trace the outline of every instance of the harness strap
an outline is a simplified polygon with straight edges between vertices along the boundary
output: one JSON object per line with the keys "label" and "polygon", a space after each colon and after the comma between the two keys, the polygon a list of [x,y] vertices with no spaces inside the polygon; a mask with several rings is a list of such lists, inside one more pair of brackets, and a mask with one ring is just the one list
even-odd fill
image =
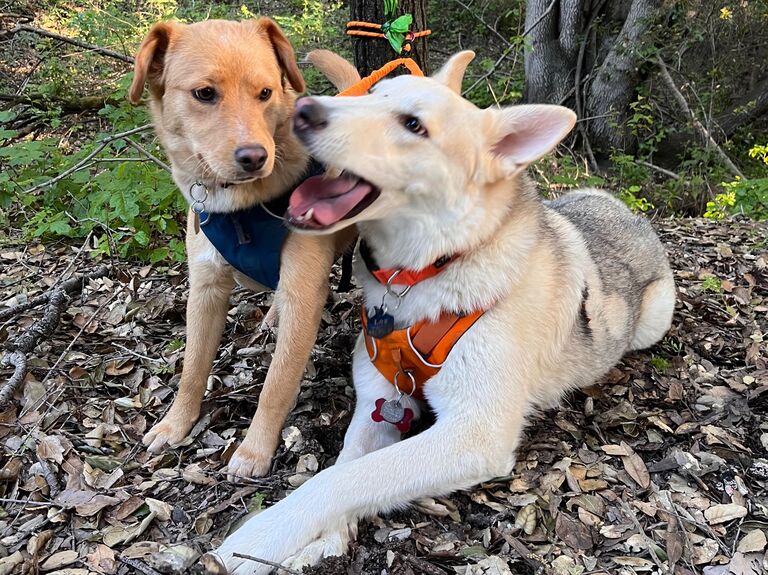
{"label": "harness strap", "polygon": [[[455,345],[461,338],[487,310],[480,310],[464,315],[445,313],[436,322],[422,321],[404,329],[395,330],[383,338],[377,339],[370,336],[367,331],[367,313],[364,307],[361,314],[366,348],[371,361],[377,369],[391,384],[402,392],[420,400],[424,399],[423,388],[427,381],[437,374]],[[415,385],[413,391],[401,385],[411,378]]]}

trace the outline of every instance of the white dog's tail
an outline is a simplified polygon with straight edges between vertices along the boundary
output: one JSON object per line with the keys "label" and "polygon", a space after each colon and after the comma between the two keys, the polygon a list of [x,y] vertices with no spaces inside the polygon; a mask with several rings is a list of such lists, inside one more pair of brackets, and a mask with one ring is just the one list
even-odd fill
{"label": "white dog's tail", "polygon": [[340,92],[359,82],[361,78],[356,68],[349,62],[337,54],[327,50],[318,49],[308,53],[306,59],[325,76],[336,88]]}

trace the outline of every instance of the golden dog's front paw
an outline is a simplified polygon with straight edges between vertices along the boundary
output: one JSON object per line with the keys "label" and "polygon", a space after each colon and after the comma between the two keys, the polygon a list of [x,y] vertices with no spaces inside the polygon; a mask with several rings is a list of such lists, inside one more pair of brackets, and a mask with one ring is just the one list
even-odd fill
{"label": "golden dog's front paw", "polygon": [[240,478],[261,477],[268,474],[270,470],[272,461],[272,452],[264,452],[262,449],[250,447],[244,441],[237,449],[232,456],[227,467],[227,477],[230,482]]}
{"label": "golden dog's front paw", "polygon": [[189,420],[181,421],[177,418],[173,417],[169,414],[147,432],[143,439],[143,444],[147,447],[147,451],[151,453],[158,453],[166,449],[175,447],[185,439],[193,424]]}

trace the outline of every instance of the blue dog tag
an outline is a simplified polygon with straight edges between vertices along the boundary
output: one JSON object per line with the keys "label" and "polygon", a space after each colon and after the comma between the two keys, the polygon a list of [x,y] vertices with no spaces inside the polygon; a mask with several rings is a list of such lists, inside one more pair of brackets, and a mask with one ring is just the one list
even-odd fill
{"label": "blue dog tag", "polygon": [[394,317],[388,314],[385,306],[382,307],[374,307],[373,314],[368,317],[367,326],[367,334],[376,339],[382,339],[394,331]]}

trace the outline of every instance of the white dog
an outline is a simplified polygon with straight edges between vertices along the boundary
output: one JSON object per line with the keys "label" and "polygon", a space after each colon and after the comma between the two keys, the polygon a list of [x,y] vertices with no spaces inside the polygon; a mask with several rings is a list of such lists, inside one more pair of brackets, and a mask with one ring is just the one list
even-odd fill
{"label": "white dog", "polygon": [[[554,148],[575,124],[575,113],[559,106],[535,105],[481,110],[459,96],[461,81],[473,52],[455,54],[433,79],[404,76],[380,82],[368,96],[353,98],[305,98],[298,101],[293,128],[316,159],[345,170],[339,178],[309,180],[293,193],[289,213],[296,227],[327,234],[356,223],[365,244],[355,267],[365,293],[367,333],[358,339],[352,368],[358,404],[337,462],[227,538],[215,554],[231,574],[269,573],[270,566],[234,556],[242,553],[294,567],[344,552],[358,519],[398,508],[419,497],[446,494],[510,472],[527,415],[537,406],[553,406],[567,389],[592,384],[629,350],[647,347],[660,339],[670,327],[676,292],[664,249],[648,223],[602,191],[577,191],[551,203],[542,202],[524,174],[525,167]],[[422,397],[436,413],[436,423],[421,434],[399,441],[411,415],[418,418]]]}

